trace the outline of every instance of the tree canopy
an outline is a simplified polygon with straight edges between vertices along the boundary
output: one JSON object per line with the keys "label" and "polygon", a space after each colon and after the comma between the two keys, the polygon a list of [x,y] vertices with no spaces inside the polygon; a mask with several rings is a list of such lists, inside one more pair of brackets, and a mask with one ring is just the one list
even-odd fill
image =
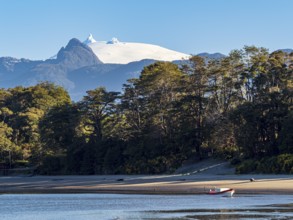
{"label": "tree canopy", "polygon": [[[144,68],[139,78],[129,79],[123,88],[122,93],[107,90],[101,87],[88,91],[80,102],[73,103],[68,94],[63,88],[47,82],[28,87],[18,87],[0,90],[0,161],[14,167],[18,166],[18,161],[25,161],[30,165],[37,165],[41,174],[65,174],[155,173],[172,172],[187,160],[197,161],[210,155],[236,161],[254,160],[263,162],[254,165],[255,170],[259,169],[268,172],[280,172],[293,173],[290,165],[278,166],[271,170],[263,169],[265,163],[289,164],[293,165],[293,126],[293,95],[293,55],[279,51],[269,53],[266,49],[247,46],[240,50],[234,50],[227,56],[218,60],[207,60],[194,55],[183,66],[168,62],[157,62]],[[245,170],[245,165],[238,168],[241,172]]]}

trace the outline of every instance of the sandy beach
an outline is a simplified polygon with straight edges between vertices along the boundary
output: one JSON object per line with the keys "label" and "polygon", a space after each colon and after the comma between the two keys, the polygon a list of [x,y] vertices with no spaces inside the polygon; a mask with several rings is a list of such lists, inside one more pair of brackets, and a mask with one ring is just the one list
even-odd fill
{"label": "sandy beach", "polygon": [[[124,193],[147,194],[203,194],[212,187],[227,187],[235,189],[237,194],[293,194],[293,175],[220,175],[198,174],[196,175],[106,175],[84,176],[34,176],[30,177],[26,176],[4,176],[0,177],[0,193]],[[249,180],[254,177],[254,181]]]}

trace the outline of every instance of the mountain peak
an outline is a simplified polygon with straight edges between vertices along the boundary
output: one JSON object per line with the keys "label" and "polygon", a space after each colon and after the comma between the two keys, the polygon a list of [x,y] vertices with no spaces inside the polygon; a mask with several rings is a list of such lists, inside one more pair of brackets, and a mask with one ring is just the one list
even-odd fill
{"label": "mountain peak", "polygon": [[88,37],[83,43],[87,45],[93,43],[97,42],[96,41],[91,33],[90,33]]}
{"label": "mountain peak", "polygon": [[81,43],[78,39],[74,38],[69,41],[65,48],[63,47],[60,49],[57,55],[57,60],[56,58],[55,62],[63,62],[68,63],[73,66],[71,67],[77,66],[79,67],[101,63],[101,62],[93,52],[90,47],[82,43]]}
{"label": "mountain peak", "polygon": [[109,41],[108,40],[107,44],[117,44],[121,42],[115,37],[114,37]]}
{"label": "mountain peak", "polygon": [[84,46],[78,39],[74,38],[72,38],[69,42],[66,47],[66,49],[68,49],[78,46]]}

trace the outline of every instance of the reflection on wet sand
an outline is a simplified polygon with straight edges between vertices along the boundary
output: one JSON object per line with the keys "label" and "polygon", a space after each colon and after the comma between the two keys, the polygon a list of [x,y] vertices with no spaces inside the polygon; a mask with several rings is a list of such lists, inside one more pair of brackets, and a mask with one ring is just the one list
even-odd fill
{"label": "reflection on wet sand", "polygon": [[181,214],[181,217],[164,218],[164,220],[180,220],[191,219],[206,220],[229,219],[276,219],[288,220],[293,218],[293,203],[288,204],[277,204],[273,205],[261,206],[255,208],[243,209],[197,209],[175,210],[169,210],[155,211],[155,213],[168,214],[172,215]]}

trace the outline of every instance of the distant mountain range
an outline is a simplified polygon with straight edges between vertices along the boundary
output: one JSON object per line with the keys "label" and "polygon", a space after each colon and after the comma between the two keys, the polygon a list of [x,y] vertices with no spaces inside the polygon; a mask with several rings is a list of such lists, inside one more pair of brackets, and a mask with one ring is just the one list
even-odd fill
{"label": "distant mountain range", "polygon": [[289,54],[293,52],[293,49],[280,49],[280,51],[282,51],[286,53],[290,53]]}
{"label": "distant mountain range", "polygon": [[[174,51],[154,45],[137,43],[126,43],[120,42],[116,39],[109,41],[98,42],[90,35],[88,39],[83,43],[77,39],[71,39],[66,47],[62,47],[54,58],[43,61],[40,60],[34,61],[26,59],[18,59],[10,57],[0,57],[0,87],[5,88],[10,88],[18,86],[30,86],[45,81],[53,82],[67,89],[73,100],[78,101],[85,95],[87,90],[94,89],[99,86],[104,86],[110,91],[121,91],[123,85],[129,78],[138,77],[141,71],[144,67],[153,63],[159,60],[178,62],[182,62],[183,58],[188,59],[189,55]],[[208,59],[220,59],[226,55],[218,53],[212,54],[202,53],[198,55]]]}

